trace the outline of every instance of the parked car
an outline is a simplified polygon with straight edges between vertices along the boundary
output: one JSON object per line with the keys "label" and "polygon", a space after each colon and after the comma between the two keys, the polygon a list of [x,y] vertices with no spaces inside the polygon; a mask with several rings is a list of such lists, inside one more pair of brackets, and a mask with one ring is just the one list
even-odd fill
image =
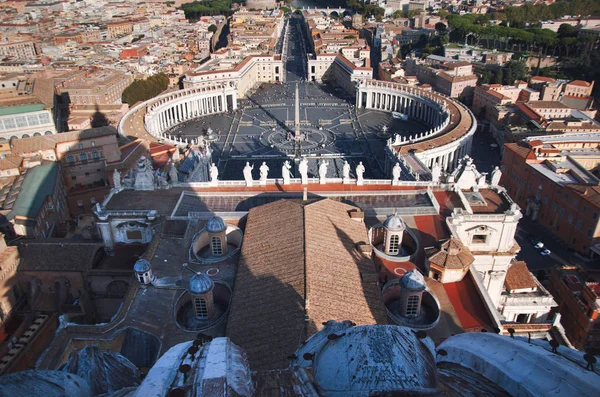
{"label": "parked car", "polygon": [[534,246],[536,249],[540,249],[544,248],[544,246],[543,242],[539,241],[538,242],[534,244]]}
{"label": "parked car", "polygon": [[540,253],[542,256],[546,256],[551,254],[551,251],[547,249],[542,250],[544,251],[540,251]]}

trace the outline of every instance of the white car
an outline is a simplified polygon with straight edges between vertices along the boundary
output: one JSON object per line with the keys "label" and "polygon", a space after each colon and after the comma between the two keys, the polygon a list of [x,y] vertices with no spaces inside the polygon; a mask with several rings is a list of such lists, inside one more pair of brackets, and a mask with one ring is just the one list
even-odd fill
{"label": "white car", "polygon": [[537,249],[540,249],[544,247],[544,246],[543,242],[540,241],[538,242],[533,246]]}
{"label": "white car", "polygon": [[546,256],[551,254],[551,251],[547,249],[545,249],[539,253],[543,256]]}

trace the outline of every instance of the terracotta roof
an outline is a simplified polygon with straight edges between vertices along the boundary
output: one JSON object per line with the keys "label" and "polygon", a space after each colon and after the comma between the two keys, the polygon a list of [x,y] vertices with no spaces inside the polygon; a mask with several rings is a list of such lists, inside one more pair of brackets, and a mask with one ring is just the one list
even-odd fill
{"label": "terracotta roof", "polygon": [[0,170],[6,170],[10,169],[19,168],[21,164],[22,160],[21,157],[12,154],[8,154],[5,158],[0,159]]}
{"label": "terracotta roof", "polygon": [[573,85],[585,87],[588,87],[592,84],[586,81],[580,80],[574,80],[570,82],[569,81],[568,85]]}
{"label": "terracotta roof", "polygon": [[553,78],[542,76],[532,76],[530,80],[530,81],[533,80],[547,82],[553,82],[557,81]]}
{"label": "terracotta roof", "polygon": [[322,327],[322,322],[329,320],[351,320],[358,324],[388,323],[378,285],[362,281],[373,277],[377,279],[373,263],[354,246],[359,242],[369,242],[364,224],[351,219],[347,211],[357,209],[348,205],[328,200],[324,200],[304,206],[287,200],[280,200],[249,210],[227,328],[227,335],[247,352],[251,367],[257,370],[284,368],[288,366],[287,356],[291,355],[303,341]]}
{"label": "terracotta roof", "polygon": [[524,143],[507,143],[504,145],[506,150],[507,149],[508,149],[512,151],[517,155],[526,159],[529,158],[529,154],[533,152],[531,148]]}
{"label": "terracotta roof", "polygon": [[524,261],[519,261],[511,264],[511,265],[507,272],[505,282],[505,287],[509,292],[514,290],[530,288],[536,288],[537,284],[533,276]]}
{"label": "terracotta roof", "polygon": [[425,250],[428,256],[429,262],[443,268],[450,269],[465,269],[473,263],[474,259],[469,249],[462,244],[458,239],[453,237],[439,245],[439,247],[433,247]]}

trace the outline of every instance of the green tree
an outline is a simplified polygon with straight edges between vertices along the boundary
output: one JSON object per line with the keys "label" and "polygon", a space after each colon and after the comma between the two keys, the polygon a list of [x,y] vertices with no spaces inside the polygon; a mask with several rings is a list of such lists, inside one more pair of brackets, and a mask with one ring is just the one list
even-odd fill
{"label": "green tree", "polygon": [[446,31],[447,28],[445,24],[441,22],[439,22],[435,24],[435,28],[438,33],[442,33]]}
{"label": "green tree", "polygon": [[217,27],[216,25],[212,24],[208,27],[208,31],[214,33],[216,32],[218,28]]}
{"label": "green tree", "polygon": [[527,66],[524,62],[516,61],[509,61],[506,66],[507,71],[506,76],[505,83],[513,85],[516,80],[523,80],[527,78],[528,70]]}
{"label": "green tree", "polygon": [[136,80],[129,85],[123,92],[122,97],[122,101],[132,106],[136,103],[141,101],[145,101],[158,95],[168,87],[169,83],[169,77],[164,73],[159,73],[144,80]]}
{"label": "green tree", "polygon": [[503,69],[501,68],[499,68],[493,75],[491,82],[491,83],[496,84],[502,84],[503,82]]}
{"label": "green tree", "polygon": [[558,37],[571,37],[575,35],[576,35],[575,29],[572,25],[568,24],[561,24],[558,29],[557,33]]}
{"label": "green tree", "polygon": [[395,19],[404,17],[404,14],[402,10],[396,10],[392,15],[393,18]]}
{"label": "green tree", "polygon": [[483,69],[480,74],[479,83],[482,84],[489,84],[492,78],[492,74],[490,70],[488,69]]}

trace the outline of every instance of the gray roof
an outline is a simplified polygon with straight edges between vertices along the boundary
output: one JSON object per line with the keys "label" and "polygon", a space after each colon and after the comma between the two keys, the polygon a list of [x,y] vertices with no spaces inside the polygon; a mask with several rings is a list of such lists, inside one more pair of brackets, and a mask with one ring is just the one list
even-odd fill
{"label": "gray roof", "polygon": [[102,244],[98,242],[84,241],[74,241],[71,239],[41,239],[37,240],[24,242],[19,245],[19,253],[22,260],[18,268],[19,271],[70,271],[74,272],[90,270],[101,255]]}

